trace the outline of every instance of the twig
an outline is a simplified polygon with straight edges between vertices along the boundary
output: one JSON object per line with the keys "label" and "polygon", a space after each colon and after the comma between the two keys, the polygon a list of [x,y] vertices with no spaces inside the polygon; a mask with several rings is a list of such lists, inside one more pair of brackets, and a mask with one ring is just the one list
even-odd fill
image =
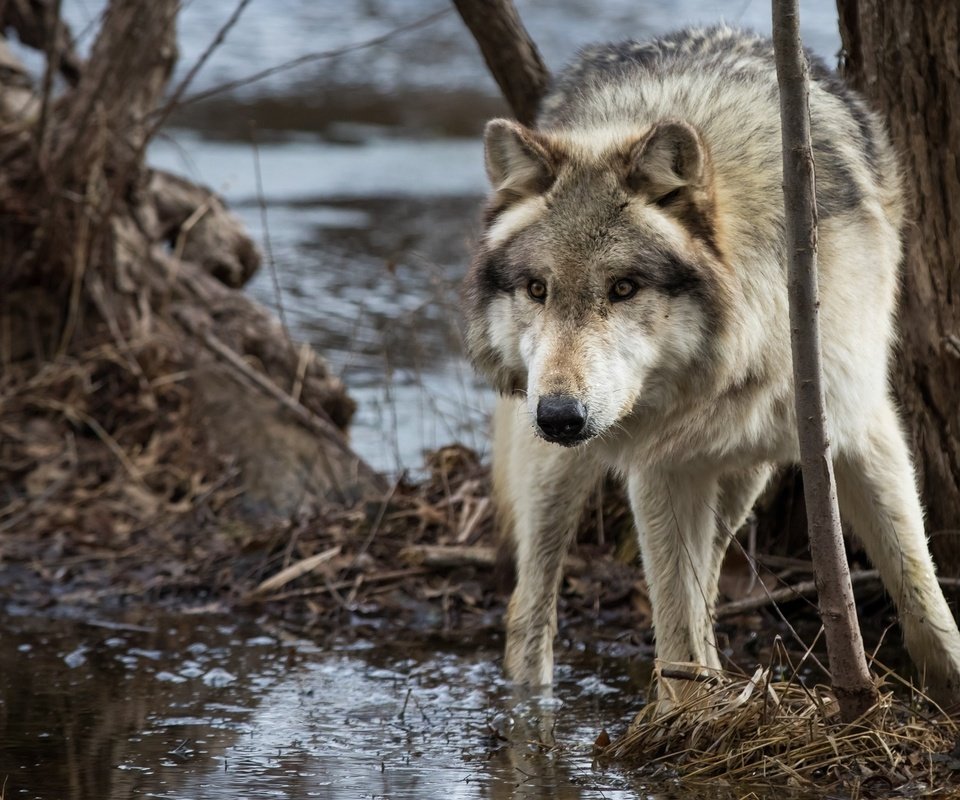
{"label": "twig", "polygon": [[302,342],[299,353],[294,383],[291,392],[291,396],[294,401],[299,402],[301,397],[307,370],[312,359],[312,355],[313,351],[307,342]]}
{"label": "twig", "polygon": [[[473,511],[462,527],[457,537],[457,544],[470,545],[477,538],[480,531],[478,524],[491,506],[491,499],[488,497],[481,497],[477,502]],[[468,504],[464,504],[465,511]]]}
{"label": "twig", "polygon": [[[59,343],[57,354],[63,355],[70,344],[79,321],[81,301],[81,290],[92,253],[91,213],[87,210],[80,218],[75,230],[72,269],[70,273],[71,283],[67,316]],[[92,208],[96,208],[100,193],[99,187],[103,159],[102,136],[90,137],[97,139],[98,146],[94,156],[94,167],[89,172],[84,194],[84,201]]]}
{"label": "twig", "polygon": [[[815,580],[806,580],[774,590],[770,590],[763,596],[745,598],[726,603],[718,607],[716,614],[718,619],[752,612],[768,606],[799,599],[814,597],[817,592]],[[878,570],[860,570],[850,573],[851,582],[854,586],[867,585],[874,583],[882,583]],[[960,588],[960,578],[938,577],[939,584],[944,588]]]}
{"label": "twig", "polygon": [[[774,602],[772,605],[775,612],[800,647],[807,648],[807,645],[794,627],[783,613],[779,606]],[[743,545],[736,536],[731,536],[731,540],[741,551],[751,565],[752,568],[756,573],[757,569],[755,563],[750,559],[749,555]],[[825,675],[830,675],[829,670],[815,656],[811,654],[811,658]],[[765,583],[761,580],[760,585],[767,597],[773,593],[767,588]]]}
{"label": "twig", "polygon": [[210,211],[216,198],[212,192],[187,218],[180,227],[178,232],[173,251],[173,260],[174,264],[178,264],[182,259],[187,240],[191,231],[203,218]]}
{"label": "twig", "polygon": [[116,313],[108,298],[102,278],[99,273],[95,272],[91,275],[89,283],[89,291],[94,304],[105,321],[119,353],[130,371],[136,378],[145,398],[149,398],[149,402],[156,408],[157,404],[153,388],[143,371],[132,350],[130,344],[123,335]]}
{"label": "twig", "polygon": [[[807,580],[777,589],[768,591],[762,596],[745,598],[724,604],[719,607],[716,614],[717,618],[725,618],[754,611],[784,602],[816,596],[817,588],[814,580]],[[881,581],[877,570],[863,570],[850,574],[851,582],[855,585],[867,584]]]}
{"label": "twig", "polygon": [[[349,589],[354,583],[354,579],[350,579],[328,584],[324,586],[306,587],[302,589],[296,589],[274,595],[252,598],[248,598],[246,602],[251,603],[255,602],[259,603],[276,602],[325,594],[329,594],[331,590]],[[370,574],[365,577],[366,584],[381,583],[429,574],[429,570],[421,567],[393,570]]]}
{"label": "twig", "polygon": [[279,73],[320,60],[338,57],[345,54],[381,45],[401,34],[430,25],[449,13],[452,9],[443,9],[409,24],[356,44],[330,50],[306,54],[241,78],[226,82],[210,89],[199,92],[180,100],[177,107],[181,108],[209,98],[259,81]]}
{"label": "twig", "polygon": [[397,716],[400,721],[403,721],[407,706],[412,693],[412,687],[408,687],[404,702],[402,707],[400,711]]}
{"label": "twig", "polygon": [[240,0],[233,12],[220,28],[213,39],[174,90],[165,104],[151,114],[151,125],[141,147],[145,148],[147,143],[161,126],[172,111],[176,107],[183,95],[203,66],[225,39],[227,34],[236,24],[251,0]]}
{"label": "twig", "polygon": [[435,568],[453,568],[466,566],[492,568],[496,562],[496,551],[495,547],[479,546],[450,546],[428,545],[412,545],[402,549],[399,554],[399,558],[409,563]]}
{"label": "twig", "polygon": [[673,668],[664,667],[659,669],[659,674],[662,678],[687,681],[701,683],[718,684],[718,677],[702,673]]}
{"label": "twig", "polygon": [[261,221],[264,249],[273,286],[276,309],[285,334],[290,338],[290,334],[287,322],[277,270],[272,247],[269,227],[267,206],[264,194],[262,176],[260,156],[255,124],[251,123],[250,132],[253,154],[257,199]]}
{"label": "twig", "polygon": [[61,29],[61,12],[62,0],[55,0],[52,4],[47,7],[47,33],[48,37],[46,55],[47,62],[43,78],[41,94],[41,103],[35,143],[37,148],[40,174],[47,177],[47,160],[46,144],[48,129],[50,104],[52,99],[54,74],[59,70],[59,41]]}
{"label": "twig", "polygon": [[370,531],[361,546],[356,553],[347,569],[348,572],[353,570],[357,565],[362,557],[366,552],[379,531],[389,504],[395,494],[401,480],[402,476],[396,479],[388,492],[382,501],[377,516],[372,525]]}
{"label": "twig", "polygon": [[595,513],[598,546],[604,547],[606,543],[604,520],[604,491],[606,476],[600,477],[596,491],[596,515]]}
{"label": "twig", "polygon": [[301,560],[293,564],[260,583],[251,593],[255,595],[263,595],[281,588],[287,584],[315,570],[341,553],[341,546],[337,545],[322,552]]}
{"label": "twig", "polygon": [[38,495],[32,498],[18,511],[0,522],[0,533],[5,533],[14,529],[19,525],[21,521],[26,520],[37,508],[42,506],[53,498],[74,476],[75,463],[71,465],[71,470],[58,479],[52,482]]}
{"label": "twig", "polygon": [[[806,648],[803,654],[794,667],[786,684],[791,685],[798,685],[813,705],[821,706],[818,697],[810,691],[800,676],[800,672],[808,658],[816,663],[823,669],[813,654],[814,649],[823,632],[823,626],[821,625],[814,639]],[[771,654],[771,668],[774,655],[778,650],[781,657],[781,665],[785,659],[787,664],[793,666],[791,659],[781,637],[776,635],[774,648]]]}
{"label": "twig", "polygon": [[[400,550],[399,557],[409,563],[439,569],[463,567],[473,567],[492,568],[496,565],[497,557],[496,548],[487,546],[418,545],[410,545]],[[581,574],[587,571],[588,565],[584,559],[568,553],[564,560],[564,571],[573,574]]]}
{"label": "twig", "polygon": [[117,459],[131,478],[139,487],[150,491],[144,482],[140,472],[114,438],[96,419],[79,408],[60,401],[49,399],[35,400],[37,405],[60,412],[70,420],[82,423],[91,429],[94,433],[107,447]]}
{"label": "twig", "polygon": [[353,608],[360,589],[364,582],[365,577],[363,573],[358,573],[355,578],[352,586],[344,602],[345,607],[349,610]]}

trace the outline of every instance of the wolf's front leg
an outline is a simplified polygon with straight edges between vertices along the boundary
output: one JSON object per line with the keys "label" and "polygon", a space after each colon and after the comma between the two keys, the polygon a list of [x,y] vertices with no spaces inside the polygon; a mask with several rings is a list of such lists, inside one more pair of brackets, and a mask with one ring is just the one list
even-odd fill
{"label": "wolf's front leg", "polygon": [[681,475],[633,471],[628,475],[628,489],[638,531],[641,555],[652,606],[657,658],[662,660],[714,666],[718,663],[712,633],[711,622],[716,593],[713,583],[718,570],[713,563],[723,555],[715,545],[718,490],[717,476],[711,474]]}
{"label": "wolf's front leg", "polygon": [[508,401],[501,401],[495,416],[494,459],[495,491],[502,522],[510,527],[516,556],[517,582],[508,608],[505,666],[508,677],[520,684],[531,686],[551,685],[553,676],[553,641],[557,628],[556,608],[564,558],[577,529],[583,508],[602,471],[597,461],[584,448],[574,449],[547,443],[535,437],[525,411]]}
{"label": "wolf's front leg", "polygon": [[719,478],[719,494],[715,511],[715,534],[709,560],[705,571],[700,577],[708,612],[705,621],[704,638],[706,642],[706,665],[719,670],[722,666],[716,644],[713,616],[719,591],[719,578],[726,550],[747,518],[757,499],[769,481],[773,468],[770,463],[762,463],[750,468],[745,468],[725,473]]}
{"label": "wolf's front leg", "polygon": [[866,424],[861,437],[846,444],[835,460],[839,504],[841,512],[863,544],[872,563],[879,571],[886,589],[897,606],[907,648],[935,698],[948,702],[960,701],[960,633],[939,585],[924,533],[923,516],[908,452],[893,404],[888,402],[871,414],[865,415]]}

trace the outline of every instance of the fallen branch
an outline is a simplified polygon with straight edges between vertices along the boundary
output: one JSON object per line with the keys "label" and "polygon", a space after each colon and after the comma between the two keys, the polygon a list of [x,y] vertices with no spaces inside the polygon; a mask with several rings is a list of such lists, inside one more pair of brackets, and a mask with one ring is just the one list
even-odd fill
{"label": "fallen branch", "polygon": [[[244,604],[257,603],[277,602],[314,596],[328,594],[341,589],[351,589],[354,585],[356,579],[349,579],[320,586],[306,587],[302,589],[296,589],[269,596],[246,597]],[[427,574],[430,570],[420,567],[414,567],[364,575],[364,583],[368,584],[394,581]]]}
{"label": "fallen branch", "polygon": [[[730,617],[759,610],[768,606],[799,599],[814,597],[818,594],[815,580],[808,580],[770,591],[761,596],[749,597],[729,602],[718,607],[716,615],[718,619]],[[852,573],[850,579],[852,584],[860,585],[880,582],[879,573],[875,570],[866,570]]]}
{"label": "fallen branch", "polygon": [[[407,563],[438,569],[448,569],[464,567],[495,568],[497,561],[497,548],[490,546],[424,545],[411,545],[400,551],[400,558]],[[569,553],[565,559],[565,572],[572,574],[581,574],[589,568],[585,560]]]}
{"label": "fallen branch", "polygon": [[[716,617],[720,619],[753,612],[769,606],[800,599],[815,597],[817,593],[817,587],[814,580],[806,580],[768,592],[761,596],[749,597],[729,602],[718,607]],[[851,584],[856,587],[873,584],[883,585],[878,570],[861,570],[850,573]],[[939,577],[938,581],[942,588],[960,589],[960,578]]]}
{"label": "fallen branch", "polygon": [[342,549],[339,545],[330,548],[312,556],[303,559],[293,564],[260,583],[250,595],[264,595],[277,590],[297,579],[314,571],[340,554]]}
{"label": "fallen branch", "polygon": [[412,545],[400,550],[399,558],[406,563],[441,569],[463,567],[470,567],[493,568],[496,562],[496,548],[485,546],[453,546],[431,545]]}
{"label": "fallen branch", "polygon": [[[679,680],[700,683],[716,684],[719,679],[715,676],[709,675],[702,672],[692,671],[687,671],[682,669],[666,667],[659,668],[659,677],[666,679]],[[690,665],[693,670],[700,669],[699,665]]]}

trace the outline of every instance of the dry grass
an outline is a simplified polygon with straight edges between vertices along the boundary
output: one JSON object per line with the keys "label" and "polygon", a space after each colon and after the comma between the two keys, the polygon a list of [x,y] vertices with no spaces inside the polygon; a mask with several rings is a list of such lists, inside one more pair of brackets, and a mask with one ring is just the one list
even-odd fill
{"label": "dry grass", "polygon": [[718,786],[718,782],[737,787],[772,787],[824,791],[838,788],[853,797],[890,796],[955,796],[960,757],[957,751],[958,723],[940,711],[925,697],[907,685],[895,692],[891,687],[901,679],[887,672],[879,703],[868,715],[848,725],[841,722],[836,699],[827,685],[806,686],[786,659],[785,650],[777,648],[782,661],[777,667],[760,667],[750,676],[714,671],[694,675],[684,664],[658,664],[655,679],[665,700],[648,704],[638,715],[625,734],[601,750],[600,757],[643,767],[644,771],[675,773],[683,784]]}

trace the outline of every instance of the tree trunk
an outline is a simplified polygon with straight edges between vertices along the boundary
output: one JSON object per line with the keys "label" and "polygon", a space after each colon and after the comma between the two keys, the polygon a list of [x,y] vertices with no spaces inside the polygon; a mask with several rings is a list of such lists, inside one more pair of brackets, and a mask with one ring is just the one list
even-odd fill
{"label": "tree trunk", "polygon": [[845,54],[844,76],[886,117],[912,193],[912,222],[905,231],[905,261],[901,295],[901,346],[893,381],[913,448],[934,556],[945,573],[960,575],[960,224],[960,66],[960,2],[939,0],[837,0]]}

